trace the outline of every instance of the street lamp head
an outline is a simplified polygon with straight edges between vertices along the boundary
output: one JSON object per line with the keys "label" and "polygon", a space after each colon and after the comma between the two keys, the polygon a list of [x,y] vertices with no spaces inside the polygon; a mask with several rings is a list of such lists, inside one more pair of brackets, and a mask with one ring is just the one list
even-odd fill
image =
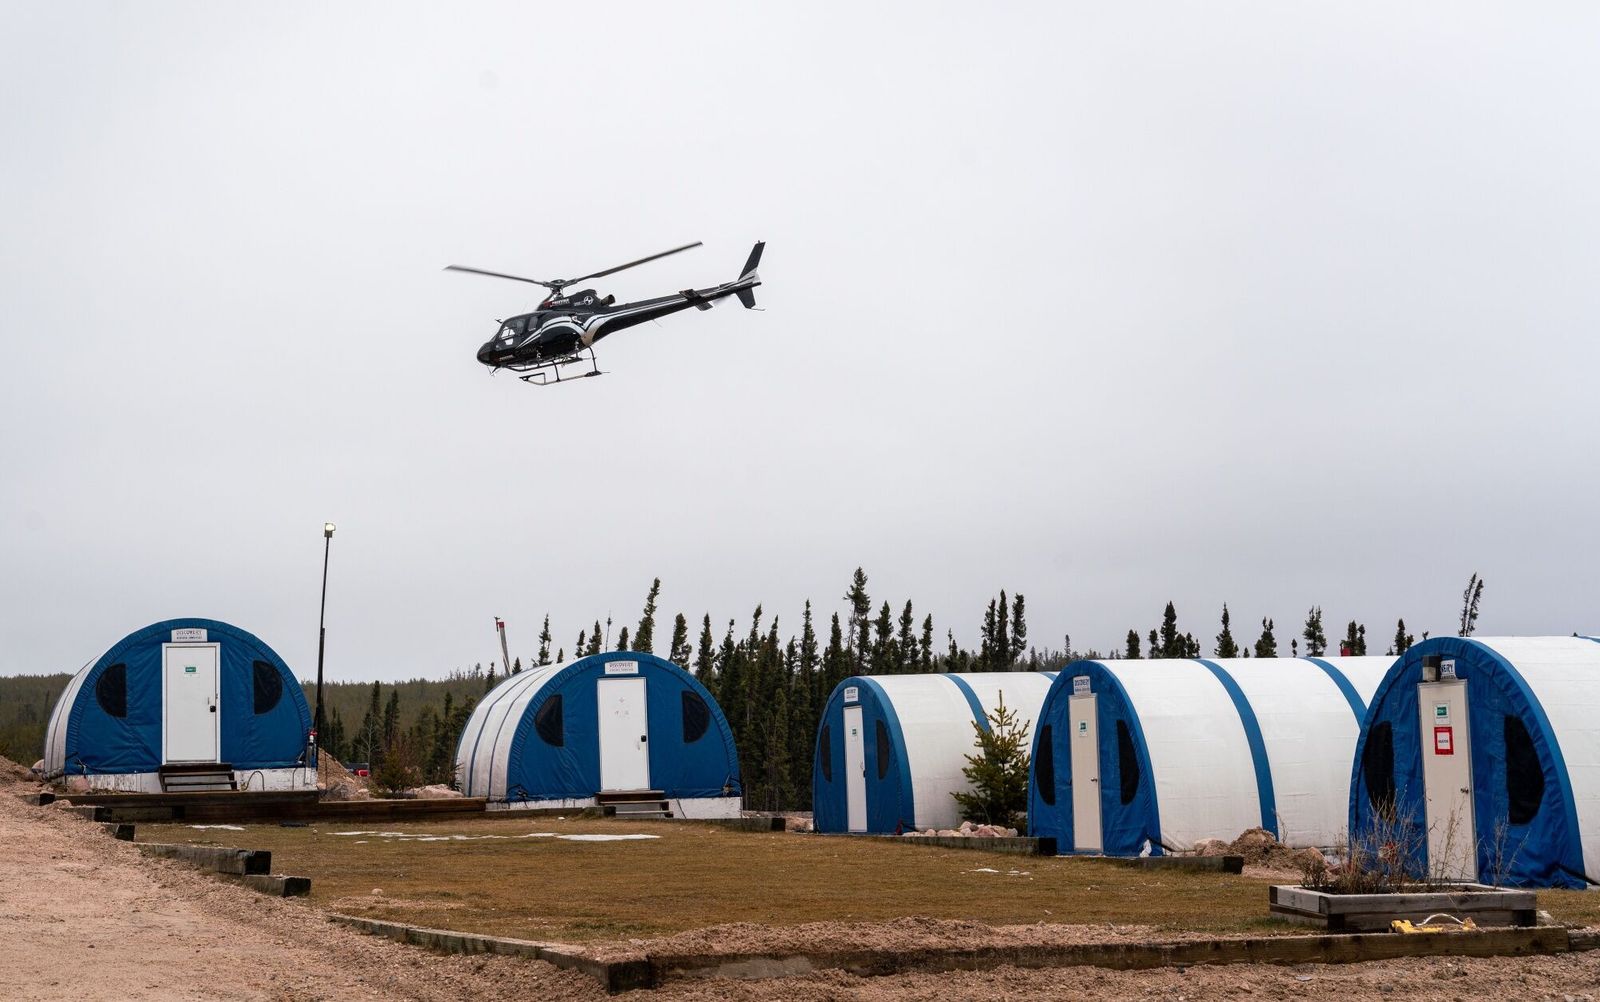
{"label": "street lamp head", "polygon": [[323,530],[325,538],[331,538],[335,531],[336,525],[330,521],[324,524]]}

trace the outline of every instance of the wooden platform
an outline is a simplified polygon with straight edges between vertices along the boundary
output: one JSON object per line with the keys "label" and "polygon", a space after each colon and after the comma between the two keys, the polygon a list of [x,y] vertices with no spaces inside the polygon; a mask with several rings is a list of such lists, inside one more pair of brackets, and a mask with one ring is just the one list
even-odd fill
{"label": "wooden platform", "polygon": [[353,821],[387,821],[428,820],[485,814],[486,798],[408,799],[353,801],[320,801],[318,791],[209,791],[181,793],[78,794],[62,797],[77,805],[97,807],[96,820],[119,822],[202,821],[207,822],[266,822],[323,820]]}

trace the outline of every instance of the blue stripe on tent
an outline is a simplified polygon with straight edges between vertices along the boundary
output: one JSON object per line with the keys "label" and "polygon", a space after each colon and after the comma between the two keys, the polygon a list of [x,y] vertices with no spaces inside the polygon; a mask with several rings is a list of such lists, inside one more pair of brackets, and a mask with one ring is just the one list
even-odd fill
{"label": "blue stripe on tent", "polygon": [[955,674],[947,674],[943,675],[959,688],[963,694],[973,715],[975,723],[986,733],[990,732],[990,726],[979,700],[968,682]]}
{"label": "blue stripe on tent", "polygon": [[1583,845],[1576,811],[1574,791],[1558,739],[1539,700],[1524,678],[1509,660],[1483,643],[1467,638],[1466,642],[1477,648],[1501,667],[1507,676],[1520,690],[1535,718],[1538,727],[1547,738],[1561,794],[1564,820],[1578,855],[1580,874],[1571,874],[1593,883],[1586,875],[1588,861],[1583,858]]}
{"label": "blue stripe on tent", "polygon": [[1304,659],[1320,667],[1334,682],[1346,699],[1355,715],[1358,725],[1364,722],[1367,708],[1350,682],[1336,667],[1327,661],[1316,657],[1308,657]]}
{"label": "blue stripe on tent", "polygon": [[1208,659],[1194,659],[1209,670],[1223,686],[1234,703],[1244,728],[1252,756],[1258,789],[1263,829],[1279,836],[1275,803],[1275,797],[1269,761],[1259,723],[1244,694],[1234,679],[1220,666]]}
{"label": "blue stripe on tent", "polygon": [[1052,672],[1048,671],[1042,673],[1053,682],[1059,673],[1060,672]]}
{"label": "blue stripe on tent", "polygon": [[1600,643],[1600,637],[1590,637],[1587,636],[1580,638],[1589,640],[1593,642]]}
{"label": "blue stripe on tent", "polygon": [[[873,690],[881,710],[889,725],[890,736],[900,775],[900,783],[909,818],[897,818],[897,823],[909,829],[916,828],[914,792],[912,788],[908,754],[902,728],[892,701],[879,683],[870,677],[858,676],[860,683]],[[871,805],[869,801],[868,809],[870,830]]]}

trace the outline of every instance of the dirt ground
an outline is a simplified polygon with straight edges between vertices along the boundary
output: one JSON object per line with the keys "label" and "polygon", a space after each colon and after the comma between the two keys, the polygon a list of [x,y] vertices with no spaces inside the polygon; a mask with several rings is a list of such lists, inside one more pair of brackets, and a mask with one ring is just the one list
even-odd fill
{"label": "dirt ground", "polygon": [[[144,858],[130,845],[113,841],[96,827],[55,809],[26,807],[14,794],[25,788],[11,775],[0,771],[0,984],[6,999],[475,999],[604,999],[597,984],[582,975],[514,958],[441,956],[330,925],[316,903],[270,899],[174,862]],[[1420,960],[1344,966],[1189,968],[1183,971],[1117,972],[1086,968],[945,973],[866,979],[835,973],[768,981],[681,981],[637,998],[648,1000],[879,1000],[1100,998],[1201,999],[1244,997],[1271,999],[1337,998],[1353,1002],[1381,999],[1594,998],[1600,981],[1599,953],[1512,960]],[[828,923],[775,930],[735,925],[683,933],[650,944],[690,950],[770,937],[820,944],[993,940],[1059,934],[1063,927],[998,928],[977,923],[911,918],[884,923]],[[1108,939],[1136,936],[1142,931],[1125,926],[1097,932]]]}

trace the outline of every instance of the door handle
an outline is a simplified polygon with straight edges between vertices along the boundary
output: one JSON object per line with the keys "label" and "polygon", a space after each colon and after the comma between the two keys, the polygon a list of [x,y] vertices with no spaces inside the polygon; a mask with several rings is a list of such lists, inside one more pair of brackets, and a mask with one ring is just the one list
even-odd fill
{"label": "door handle", "polygon": [[207,707],[211,713],[216,713],[218,708],[214,705]]}
{"label": "door handle", "polygon": [[640,743],[647,743],[647,735],[641,735],[639,739]]}

